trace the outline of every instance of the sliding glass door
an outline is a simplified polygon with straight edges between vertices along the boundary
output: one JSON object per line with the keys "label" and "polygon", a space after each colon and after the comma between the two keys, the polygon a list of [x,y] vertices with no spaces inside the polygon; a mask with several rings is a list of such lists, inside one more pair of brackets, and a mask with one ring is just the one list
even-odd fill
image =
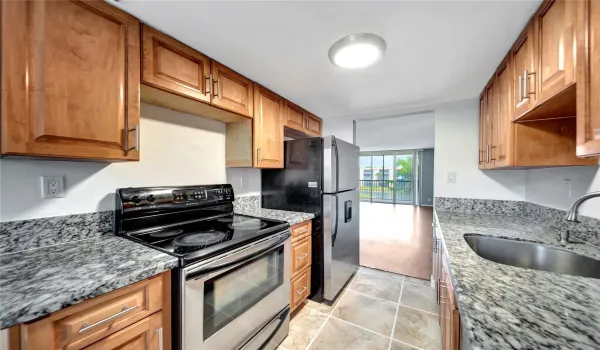
{"label": "sliding glass door", "polygon": [[414,151],[384,151],[382,152],[361,152],[360,161],[360,199],[365,201],[406,204],[414,204],[414,171],[413,167]]}

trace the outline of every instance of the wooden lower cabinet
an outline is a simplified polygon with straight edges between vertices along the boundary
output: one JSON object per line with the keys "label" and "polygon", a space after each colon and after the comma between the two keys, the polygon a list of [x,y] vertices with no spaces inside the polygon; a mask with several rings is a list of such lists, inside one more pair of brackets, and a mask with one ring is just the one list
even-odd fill
{"label": "wooden lower cabinet", "polygon": [[171,292],[171,271],[86,301],[56,312],[39,320],[15,326],[11,329],[11,338],[16,334],[20,340],[10,350],[51,350],[66,349],[70,350],[87,349],[99,350],[126,349],[156,349],[167,350],[171,348]]}
{"label": "wooden lower cabinet", "polygon": [[312,255],[312,221],[308,220],[297,224],[291,227],[292,236],[291,255],[291,269],[290,274],[291,278],[290,289],[290,306],[292,312],[301,305],[303,301],[307,299],[311,292],[311,277]]}
{"label": "wooden lower cabinet", "polygon": [[437,261],[439,265],[437,285],[438,285],[438,315],[441,333],[442,350],[457,350],[461,348],[461,329],[460,316],[454,293],[454,289],[452,285],[449,270],[445,260],[443,247],[439,247]]}

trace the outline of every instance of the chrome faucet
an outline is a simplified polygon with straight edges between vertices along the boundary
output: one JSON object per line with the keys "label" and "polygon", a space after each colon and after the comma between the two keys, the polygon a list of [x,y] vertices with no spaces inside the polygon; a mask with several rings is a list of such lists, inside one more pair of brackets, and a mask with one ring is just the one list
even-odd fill
{"label": "chrome faucet", "polygon": [[[571,206],[566,216],[565,220],[569,222],[578,222],[578,209],[581,204],[589,199],[596,197],[600,197],[600,191],[595,191],[586,194],[578,198]],[[562,231],[560,237],[561,239],[560,244],[564,246],[569,240],[569,229]]]}

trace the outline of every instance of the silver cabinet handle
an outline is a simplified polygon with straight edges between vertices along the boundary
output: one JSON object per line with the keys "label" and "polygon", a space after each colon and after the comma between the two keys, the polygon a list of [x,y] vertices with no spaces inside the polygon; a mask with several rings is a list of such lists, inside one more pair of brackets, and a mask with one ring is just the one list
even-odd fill
{"label": "silver cabinet handle", "polygon": [[491,160],[495,161],[496,159],[497,158],[493,158],[494,154],[494,149],[498,148],[495,146],[491,146],[490,149],[490,161],[493,161]]}
{"label": "silver cabinet handle", "polygon": [[308,255],[309,254],[306,254],[302,255],[303,256],[296,258],[299,260],[304,260]]}
{"label": "silver cabinet handle", "polygon": [[523,100],[528,97],[528,89],[527,84],[528,78],[528,74],[527,70],[524,71],[523,80],[523,97],[522,95]]}
{"label": "silver cabinet handle", "polygon": [[[129,129],[124,129],[124,149],[126,152],[133,151],[131,150],[139,151],[139,124],[134,127],[135,128]],[[134,147],[129,147],[128,137],[130,132],[134,132]]]}
{"label": "silver cabinet handle", "polygon": [[295,292],[299,295],[302,295],[305,291],[306,293],[307,288],[305,285],[301,291],[297,292]]}
{"label": "silver cabinet handle", "polygon": [[158,335],[158,340],[159,344],[158,348],[159,350],[163,350],[163,329],[162,327],[155,330]]}
{"label": "silver cabinet handle", "polygon": [[128,313],[137,308],[137,306],[135,305],[129,308],[127,306],[123,306],[122,311],[90,325],[86,324],[88,323],[83,323],[79,331],[77,332],[80,334],[107,322],[120,317]]}
{"label": "silver cabinet handle", "polygon": [[217,90],[214,94],[215,97],[222,98],[221,94],[221,90],[220,77],[213,81],[216,82],[217,85],[216,90]]}
{"label": "silver cabinet handle", "polygon": [[261,148],[258,148],[257,150],[257,154],[258,162],[261,162],[262,160]]}
{"label": "silver cabinet handle", "polygon": [[523,98],[522,87],[522,78],[520,75],[518,78],[518,103],[520,103],[521,102]]}
{"label": "silver cabinet handle", "polygon": [[205,82],[206,84],[205,91],[206,89],[205,94],[212,94],[212,87],[211,83],[212,79],[211,80],[212,75],[209,75],[205,77]]}
{"label": "silver cabinet handle", "polygon": [[486,151],[485,162],[488,163],[489,163],[489,144],[486,144],[486,149],[485,153]]}

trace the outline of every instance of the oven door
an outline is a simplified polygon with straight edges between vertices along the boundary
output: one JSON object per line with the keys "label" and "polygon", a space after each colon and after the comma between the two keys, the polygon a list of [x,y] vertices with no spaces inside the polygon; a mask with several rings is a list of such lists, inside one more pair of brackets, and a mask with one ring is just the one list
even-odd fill
{"label": "oven door", "polygon": [[289,313],[285,310],[289,308],[290,294],[290,230],[233,251],[205,262],[183,269],[184,277],[182,315],[183,320],[182,349],[189,350],[205,350],[248,349],[276,346],[275,341],[288,335]]}

